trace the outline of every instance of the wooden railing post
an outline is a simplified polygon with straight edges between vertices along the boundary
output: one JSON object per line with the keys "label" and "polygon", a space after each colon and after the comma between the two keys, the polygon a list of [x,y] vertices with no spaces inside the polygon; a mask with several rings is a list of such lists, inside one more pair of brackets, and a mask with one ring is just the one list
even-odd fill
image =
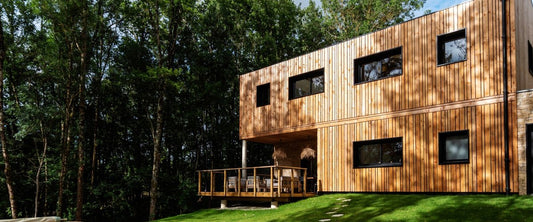
{"label": "wooden railing post", "polygon": [[237,190],[238,188],[237,192],[238,190],[238,196],[242,195],[241,194],[241,171],[239,168],[238,173],[238,185]]}
{"label": "wooden railing post", "polygon": [[290,183],[291,187],[290,185],[291,193],[291,197],[293,197],[294,191],[294,170],[292,167],[291,169]]}
{"label": "wooden railing post", "polygon": [[304,169],[303,185],[303,195],[305,198],[306,194],[307,180],[307,169]]}
{"label": "wooden railing post", "polygon": [[198,171],[198,194],[201,194],[201,171]]}
{"label": "wooden railing post", "polygon": [[213,171],[210,171],[210,190],[211,196],[213,196],[214,188],[214,181],[213,179],[214,175]]}
{"label": "wooden railing post", "polygon": [[257,196],[256,189],[256,181],[257,183],[256,174],[256,169],[254,166],[253,171],[253,188],[254,196]]}
{"label": "wooden railing post", "polygon": [[273,182],[274,184],[273,175],[273,167],[270,167],[270,196],[273,197]]}
{"label": "wooden railing post", "polygon": [[227,170],[224,170],[224,186],[223,184],[224,190],[224,196],[226,196],[227,188]]}
{"label": "wooden railing post", "polygon": [[278,187],[277,196],[280,197],[280,192],[282,188],[282,181],[280,175],[280,170],[278,167],[276,169],[277,171]]}

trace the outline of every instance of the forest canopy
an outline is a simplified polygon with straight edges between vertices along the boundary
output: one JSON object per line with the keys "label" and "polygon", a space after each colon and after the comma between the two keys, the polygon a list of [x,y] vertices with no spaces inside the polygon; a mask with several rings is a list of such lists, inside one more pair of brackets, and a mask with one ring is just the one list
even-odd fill
{"label": "forest canopy", "polygon": [[[411,18],[413,10],[420,9],[425,0],[323,0],[321,9],[311,2],[308,7],[301,7],[287,0],[0,0],[0,135],[2,150],[0,165],[0,218],[55,215],[70,219],[92,221],[142,221],[190,212],[206,206],[206,202],[197,196],[195,170],[240,166],[240,143],[238,134],[239,96],[238,75],[243,74],[366,33],[375,31]],[[262,144],[252,144],[249,148],[249,166],[270,164],[272,149]]]}

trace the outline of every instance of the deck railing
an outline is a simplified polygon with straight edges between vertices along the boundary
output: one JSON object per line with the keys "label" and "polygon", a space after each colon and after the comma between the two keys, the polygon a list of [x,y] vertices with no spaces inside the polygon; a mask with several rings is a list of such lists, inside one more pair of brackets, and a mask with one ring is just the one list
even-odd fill
{"label": "deck railing", "polygon": [[284,166],[260,166],[258,167],[234,168],[206,170],[198,170],[198,195],[202,196],[223,197],[306,197],[314,195],[314,193],[308,193],[307,186],[308,185],[307,168]]}

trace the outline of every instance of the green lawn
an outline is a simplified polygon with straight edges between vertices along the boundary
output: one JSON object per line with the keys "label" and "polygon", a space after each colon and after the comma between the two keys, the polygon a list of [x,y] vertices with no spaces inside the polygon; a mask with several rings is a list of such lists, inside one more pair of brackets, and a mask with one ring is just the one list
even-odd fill
{"label": "green lawn", "polygon": [[288,204],[281,205],[278,209],[270,210],[230,210],[210,209],[202,210],[188,214],[163,219],[159,221],[251,221],[255,222],[268,221],[318,221],[322,219],[331,219],[331,221],[533,221],[533,197],[513,195],[509,196],[499,195],[433,195],[411,194],[332,194],[311,198]]}

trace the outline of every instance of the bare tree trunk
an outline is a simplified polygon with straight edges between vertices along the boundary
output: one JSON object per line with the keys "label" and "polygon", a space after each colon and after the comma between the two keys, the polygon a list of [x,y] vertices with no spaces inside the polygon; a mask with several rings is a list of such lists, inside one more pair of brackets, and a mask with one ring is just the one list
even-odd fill
{"label": "bare tree trunk", "polygon": [[90,185],[92,188],[94,184],[94,180],[95,176],[94,176],[96,168],[96,156],[98,144],[97,140],[98,120],[98,102],[95,102],[95,110],[93,122],[94,126],[93,133],[93,140],[92,151],[91,166]]}
{"label": "bare tree trunk", "polygon": [[64,131],[63,150],[62,154],[61,155],[61,168],[59,182],[59,188],[57,212],[57,216],[58,216],[62,217],[63,209],[63,197],[65,184],[65,180],[67,168],[67,163],[68,157],[70,154],[70,146],[71,142],[70,131],[70,116],[71,114],[70,107],[66,109],[69,110],[65,118],[65,123],[63,124],[62,131]]}
{"label": "bare tree trunk", "polygon": [[[68,158],[70,155],[71,137],[70,133],[71,133],[70,125],[73,114],[72,105],[73,100],[71,90],[71,77],[69,72],[67,75],[67,82],[65,100],[65,114],[61,130],[62,138],[61,168],[59,182],[59,189],[57,209],[57,216],[62,217],[63,209],[64,206],[63,199],[65,183],[65,179],[68,165]],[[72,61],[69,61],[70,65],[70,70],[72,70]],[[69,49],[71,52],[71,45]],[[70,52],[71,56],[73,54]]]}
{"label": "bare tree trunk", "polygon": [[151,221],[155,219],[158,193],[158,177],[161,159],[160,155],[163,126],[163,110],[164,96],[164,91],[162,90],[160,95],[159,95],[157,107],[156,126],[155,132],[153,135],[154,146],[153,155],[153,165],[151,182],[150,197],[150,205],[149,220]]}
{"label": "bare tree trunk", "polygon": [[5,58],[5,50],[3,31],[3,24],[0,19],[0,137],[2,149],[2,155],[4,159],[4,164],[5,166],[4,171],[6,179],[6,183],[9,197],[10,206],[11,208],[12,218],[17,218],[17,211],[14,192],[13,188],[13,184],[11,176],[11,167],[8,154],[7,143],[5,133],[5,128],[3,104],[3,92],[4,69],[3,65]]}
{"label": "bare tree trunk", "polygon": [[81,67],[80,79],[78,92],[79,96],[79,112],[78,125],[79,129],[78,134],[79,141],[78,142],[78,166],[77,187],[76,210],[76,220],[81,222],[83,213],[83,177],[85,165],[84,163],[85,129],[86,98],[85,93],[85,84],[86,76],[88,72],[88,65],[90,57],[88,51],[88,41],[89,43],[87,26],[88,12],[88,6],[86,1],[84,1],[83,6],[82,16],[83,20],[81,35],[80,59]]}
{"label": "bare tree trunk", "polygon": [[35,182],[36,188],[34,202],[34,217],[37,217],[38,215],[39,198],[40,192],[40,176],[41,170],[45,162],[46,155],[47,149],[47,137],[45,136],[44,129],[42,122],[40,122],[41,134],[41,140],[43,143],[43,152],[41,156],[42,157],[39,157],[39,153],[37,153],[39,165],[37,169],[37,172],[35,176]]}
{"label": "bare tree trunk", "polygon": [[43,210],[43,214],[44,216],[48,216],[48,188],[47,183],[48,185],[48,171],[47,162],[45,158],[44,168],[45,172],[44,171],[45,176],[44,181],[44,195],[43,197],[44,201]]}

